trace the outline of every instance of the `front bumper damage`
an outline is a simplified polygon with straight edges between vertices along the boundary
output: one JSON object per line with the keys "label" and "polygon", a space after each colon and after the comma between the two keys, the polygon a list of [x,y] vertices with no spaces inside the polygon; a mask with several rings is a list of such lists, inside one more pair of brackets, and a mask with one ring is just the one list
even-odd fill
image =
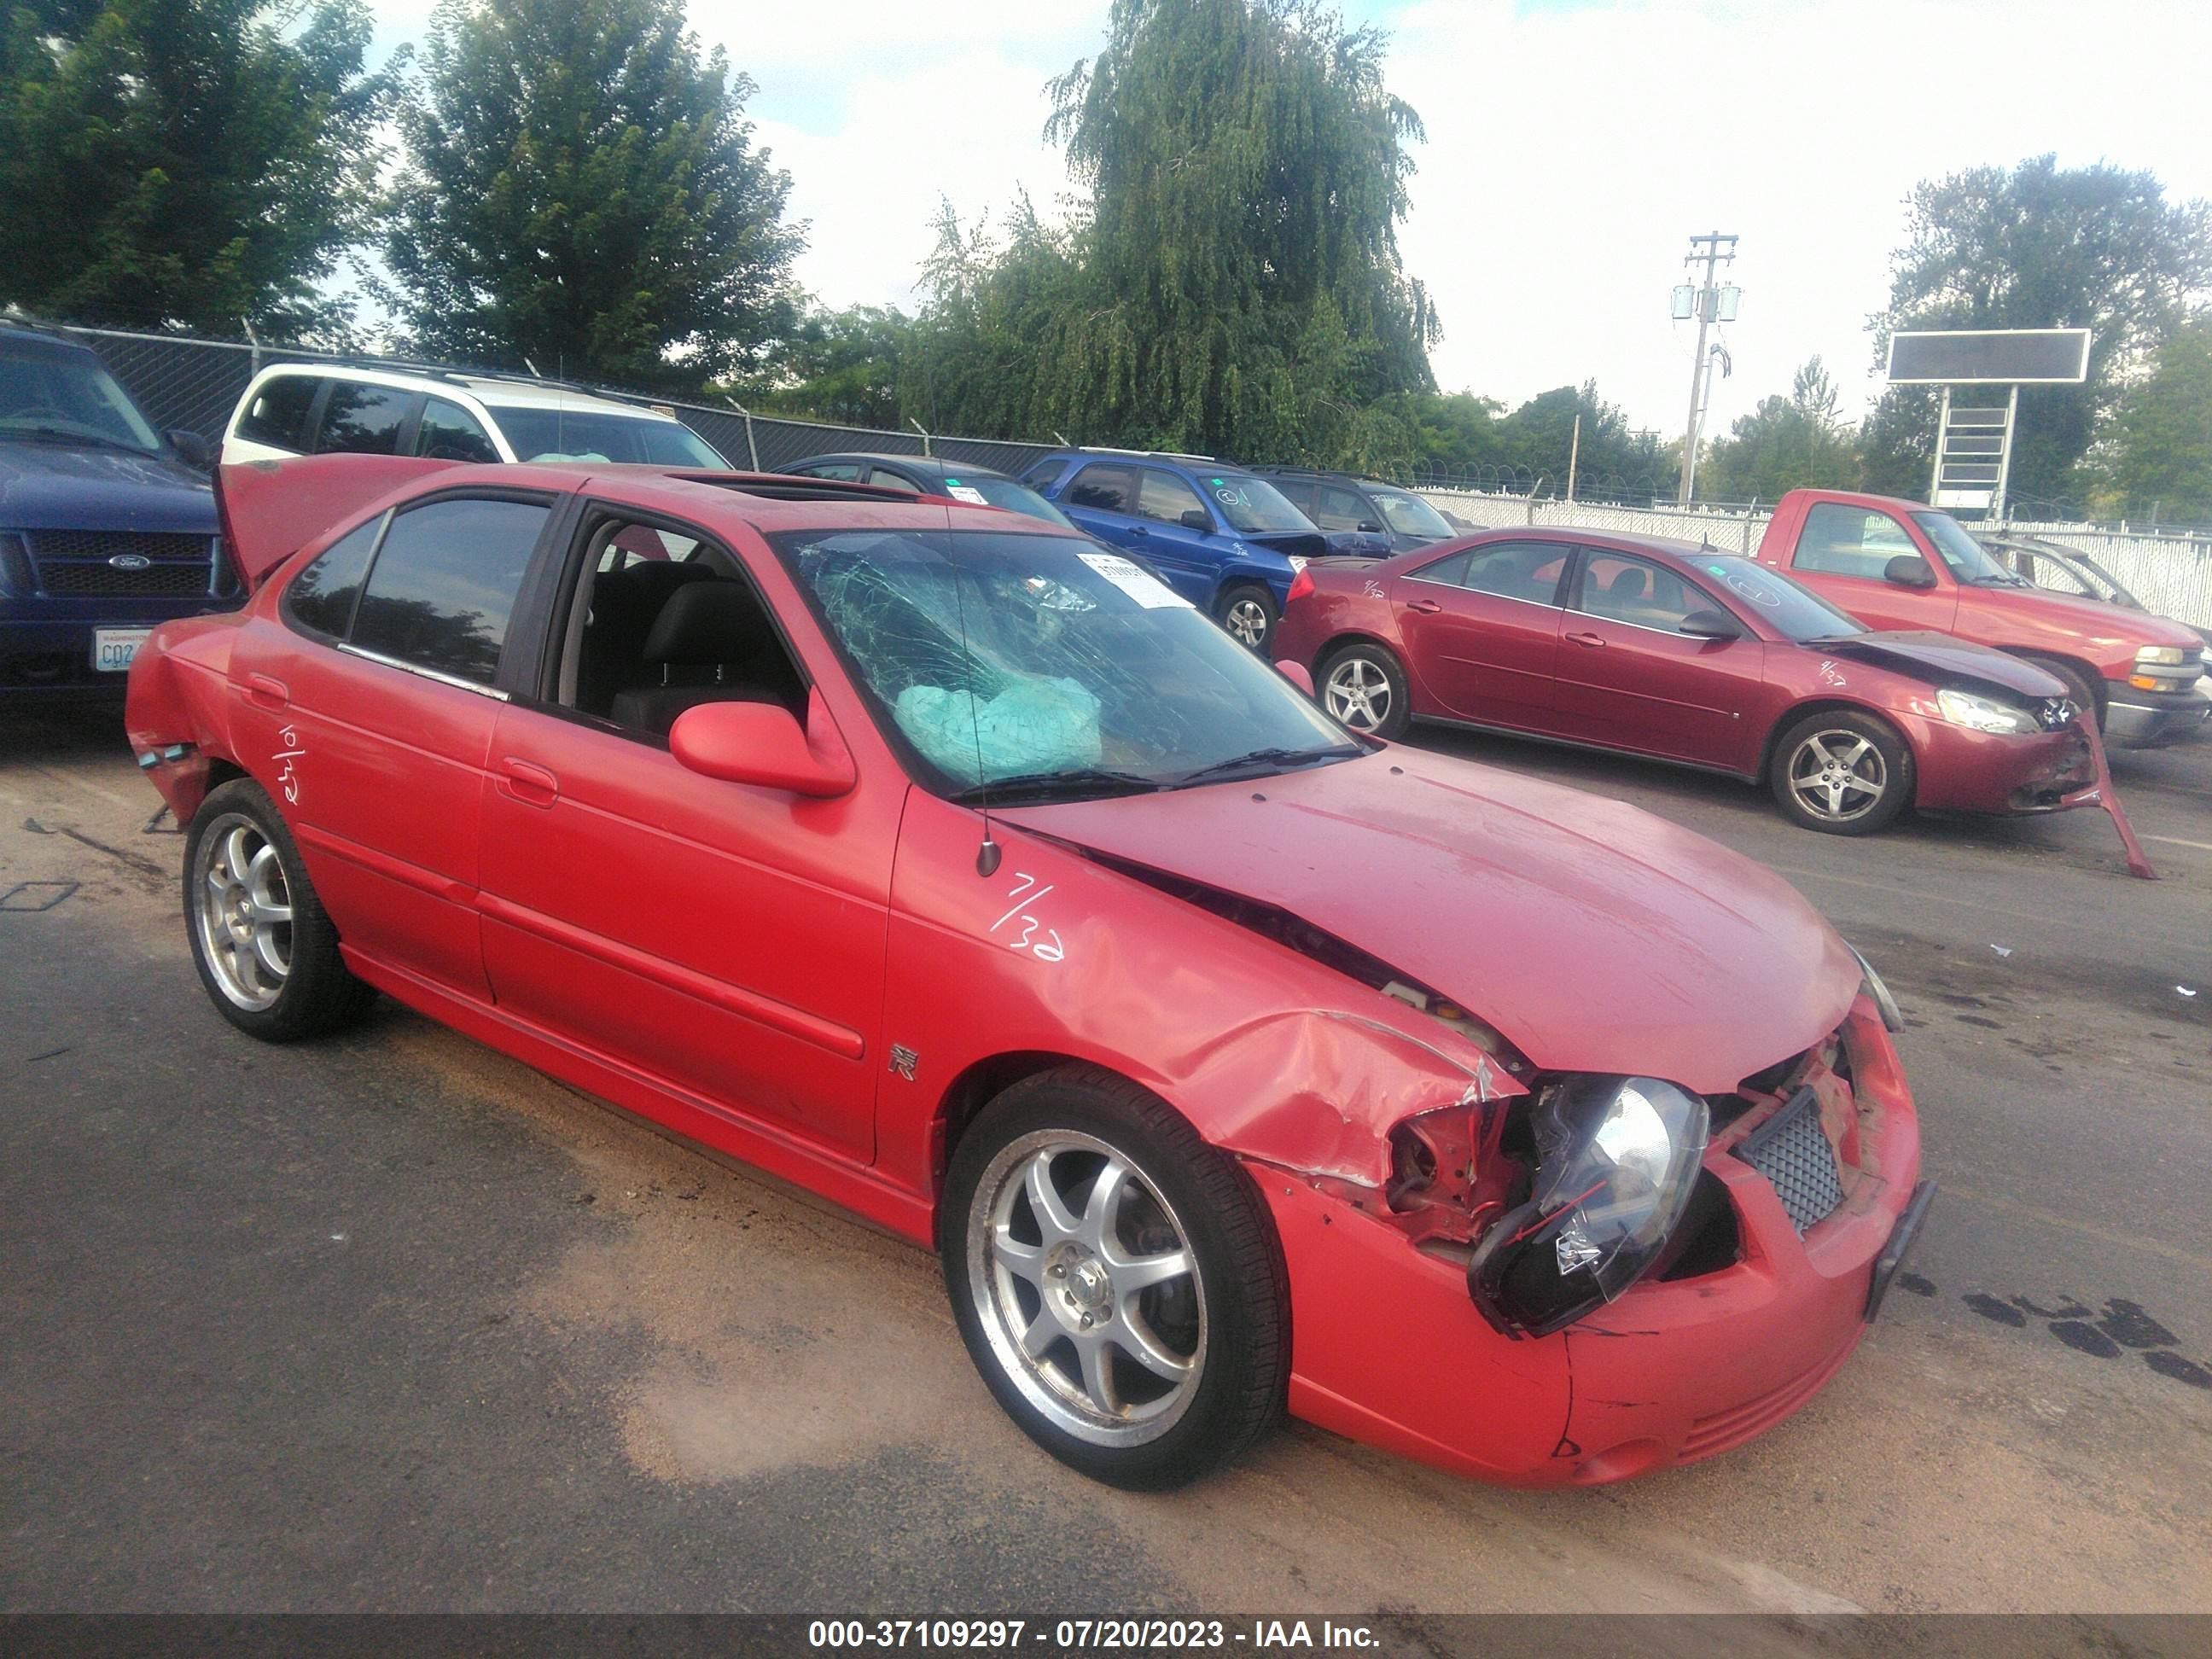
{"label": "front bumper damage", "polygon": [[[1708,1457],[1752,1439],[1811,1400],[1854,1351],[1927,1209],[1914,1104],[1871,997],[1860,996],[1838,1035],[1848,1079],[1814,1065],[1785,1097],[1764,1096],[1711,1137],[1702,1169],[1727,1200],[1708,1224],[1735,1232],[1723,1266],[1692,1259],[1688,1275],[1640,1281],[1607,1306],[1552,1338],[1513,1340],[1492,1331],[1468,1299],[1462,1262],[1443,1252],[1409,1249],[1404,1232],[1367,1205],[1272,1166],[1247,1164],[1274,1214],[1290,1267],[1294,1348],[1291,1409],[1308,1420],[1477,1478],[1526,1486],[1604,1483]],[[1806,1197],[1741,1155],[1754,1135],[1795,1103],[1810,1121],[1784,1127],[1802,1142],[1812,1127],[1834,1152],[1838,1200],[1800,1232],[1789,1205],[1807,1220]],[[1754,1152],[1766,1170],[1780,1170],[1765,1146]]]}

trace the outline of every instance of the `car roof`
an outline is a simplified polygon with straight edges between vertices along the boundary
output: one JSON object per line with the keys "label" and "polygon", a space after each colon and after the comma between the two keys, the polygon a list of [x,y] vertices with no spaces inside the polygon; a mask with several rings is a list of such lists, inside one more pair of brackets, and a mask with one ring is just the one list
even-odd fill
{"label": "car roof", "polygon": [[823,453],[801,458],[775,470],[785,474],[797,468],[823,464],[864,461],[910,468],[914,471],[943,477],[951,472],[1012,479],[1010,475],[988,465],[963,464],[940,457],[880,452],[844,451]]}
{"label": "car roof", "polygon": [[99,354],[89,343],[37,324],[0,318],[0,338],[52,347],[57,349],[83,352],[96,357]]}
{"label": "car roof", "polygon": [[289,374],[316,378],[356,380],[449,395],[456,390],[466,392],[490,409],[539,409],[611,415],[682,424],[672,413],[599,395],[574,385],[424,365],[331,360],[277,363],[263,373],[270,377]]}
{"label": "car roof", "polygon": [[[1459,542],[1510,540],[1575,544],[1643,555],[1664,562],[1687,565],[1700,558],[1714,556],[1746,557],[1739,551],[1687,539],[1567,525],[1504,526],[1483,529],[1454,539]],[[1452,550],[1452,544],[1437,543],[1404,556],[1446,553]]]}

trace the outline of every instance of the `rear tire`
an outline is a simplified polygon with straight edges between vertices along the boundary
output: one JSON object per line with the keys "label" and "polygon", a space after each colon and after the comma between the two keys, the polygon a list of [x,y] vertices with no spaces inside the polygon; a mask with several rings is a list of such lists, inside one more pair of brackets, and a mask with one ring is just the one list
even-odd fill
{"label": "rear tire", "polygon": [[217,1010],[240,1029],[264,1042],[287,1042],[333,1032],[359,1019],[374,999],[374,989],[352,975],[339,955],[337,933],[312,887],[289,830],[266,793],[249,779],[234,779],[209,793],[186,830],[182,899],[188,939],[201,982]]}
{"label": "rear tire", "polygon": [[1401,739],[1411,723],[1410,697],[1406,676],[1394,653],[1379,645],[1360,641],[1340,647],[1326,654],[1318,679],[1317,699],[1325,711],[1349,729],[1392,740]]}
{"label": "rear tire", "polygon": [[1232,637],[1264,658],[1280,614],[1273,594],[1266,586],[1254,583],[1238,583],[1225,589],[1217,599],[1216,619]]}
{"label": "rear tire", "polygon": [[1069,1065],[1024,1079],[990,1102],[962,1135],[952,1158],[939,1214],[939,1249],[952,1309],[972,1359],[1002,1408],[1046,1451],[1084,1474],[1116,1486],[1155,1491],[1183,1485],[1237,1455],[1279,1420],[1287,1395],[1290,1340],[1287,1279],[1267,1212],[1245,1171],[1149,1091],[1100,1068]]}
{"label": "rear tire", "polygon": [[1895,821],[1911,804],[1915,787],[1914,757],[1901,735],[1882,720],[1856,711],[1838,710],[1814,714],[1791,726],[1775,745],[1769,784],[1784,817],[1801,827],[1828,834],[1855,836],[1875,833]]}

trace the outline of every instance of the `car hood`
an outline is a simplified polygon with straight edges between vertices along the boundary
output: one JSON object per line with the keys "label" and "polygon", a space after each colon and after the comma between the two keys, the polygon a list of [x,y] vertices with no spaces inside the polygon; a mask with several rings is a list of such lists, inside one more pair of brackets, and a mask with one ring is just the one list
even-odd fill
{"label": "car hood", "polygon": [[165,455],[140,455],[112,449],[53,442],[0,441],[0,526],[24,529],[70,529],[214,533],[217,521],[210,481]]}
{"label": "car hood", "polygon": [[2048,672],[2021,659],[1939,632],[1874,632],[1808,646],[1805,648],[1889,670],[1931,684],[1977,681],[2020,696],[2041,699],[2068,696],[2069,687]]}
{"label": "car hood", "polygon": [[1710,1095],[1814,1044],[1843,1020],[1862,975],[1847,947],[1793,889],[1765,867],[1626,804],[1475,764],[1391,745],[1385,752],[1278,776],[1133,797],[1012,809],[1003,817],[1096,852],[1275,906],[1353,945],[1480,1015],[1540,1068],[1652,1075]]}
{"label": "car hood", "polygon": [[2094,639],[2113,639],[2130,647],[2140,645],[2189,646],[2196,631],[2184,623],[2143,611],[2039,587],[1969,586],[1961,590],[1964,597],[1986,613],[1993,605],[2030,611],[2048,628],[2068,629]]}

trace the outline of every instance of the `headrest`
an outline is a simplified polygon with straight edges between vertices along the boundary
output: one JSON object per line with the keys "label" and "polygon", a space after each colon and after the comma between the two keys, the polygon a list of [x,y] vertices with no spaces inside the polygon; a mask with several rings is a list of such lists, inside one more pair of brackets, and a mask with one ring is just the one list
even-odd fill
{"label": "headrest", "polygon": [[662,607],[647,638],[642,655],[648,663],[682,665],[721,664],[748,659],[769,632],[765,615],[749,586],[740,580],[718,580],[680,586]]}
{"label": "headrest", "polygon": [[1615,574],[1607,585],[1607,592],[1625,599],[1636,599],[1644,596],[1649,586],[1649,577],[1642,567],[1626,566]]}

